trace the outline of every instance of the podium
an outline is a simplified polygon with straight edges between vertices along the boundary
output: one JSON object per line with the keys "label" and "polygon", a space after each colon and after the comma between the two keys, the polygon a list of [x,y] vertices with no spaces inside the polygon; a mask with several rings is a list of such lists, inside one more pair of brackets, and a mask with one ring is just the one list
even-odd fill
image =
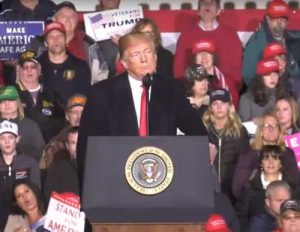
{"label": "podium", "polygon": [[[213,180],[211,168],[209,161],[208,138],[204,136],[161,136],[139,137],[130,136],[122,137],[89,137],[88,142],[82,196],[82,207],[85,212],[95,231],[170,231],[192,231],[201,231],[201,222],[205,222],[210,214],[214,212],[213,185]],[[135,188],[131,187],[141,183],[131,184],[132,180],[127,177],[132,169],[132,176],[137,177],[141,174],[133,168],[144,169],[143,165],[152,170],[157,170],[145,178],[147,181],[146,186]],[[172,178],[169,178],[169,174],[163,175],[163,171],[157,171],[161,165],[167,165],[166,171],[173,170]],[[154,174],[163,180],[161,186],[152,184],[156,182],[149,177]],[[156,153],[163,158],[159,164],[153,164]],[[161,192],[152,192],[147,195],[148,185],[149,189],[162,190]],[[163,181],[170,179],[167,188]],[[172,165],[172,169],[168,161],[166,157],[170,158]],[[132,157],[137,160],[130,161]]]}

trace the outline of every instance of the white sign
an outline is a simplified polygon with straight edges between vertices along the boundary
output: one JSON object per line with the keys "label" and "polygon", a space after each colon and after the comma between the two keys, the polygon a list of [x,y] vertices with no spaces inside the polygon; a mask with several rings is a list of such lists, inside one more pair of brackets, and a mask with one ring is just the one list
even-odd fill
{"label": "white sign", "polygon": [[84,21],[86,33],[96,41],[100,41],[109,39],[115,35],[122,35],[126,34],[131,31],[132,27],[136,24],[136,22],[143,18],[142,6],[135,7],[137,8],[111,10],[99,12],[91,13],[84,14]]}
{"label": "white sign", "polygon": [[47,212],[46,217],[44,228],[52,232],[60,232],[64,231],[71,232],[83,232],[84,230],[85,216],[84,212],[80,212],[80,203],[79,198],[77,195],[70,193],[66,193],[60,194],[53,192],[50,200]]}

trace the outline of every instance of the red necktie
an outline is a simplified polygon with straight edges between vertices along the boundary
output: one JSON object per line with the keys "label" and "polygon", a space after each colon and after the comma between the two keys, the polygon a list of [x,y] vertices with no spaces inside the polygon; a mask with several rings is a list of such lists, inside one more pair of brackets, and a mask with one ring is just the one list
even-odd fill
{"label": "red necktie", "polygon": [[143,89],[141,99],[141,105],[140,118],[140,122],[139,135],[142,136],[146,136],[148,135],[147,130],[147,114],[146,103],[147,99],[146,93],[147,91],[145,87],[143,87]]}

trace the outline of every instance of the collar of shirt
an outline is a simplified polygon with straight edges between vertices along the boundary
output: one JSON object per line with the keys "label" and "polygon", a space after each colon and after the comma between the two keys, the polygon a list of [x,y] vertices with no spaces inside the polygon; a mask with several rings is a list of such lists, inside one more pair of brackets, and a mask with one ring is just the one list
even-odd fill
{"label": "collar of shirt", "polygon": [[212,28],[210,29],[206,29],[205,24],[204,25],[203,21],[200,20],[198,25],[199,25],[200,28],[204,31],[212,31],[216,30],[219,25],[218,21],[216,20],[214,20],[212,24]]}
{"label": "collar of shirt", "polygon": [[[264,172],[262,172],[261,175],[261,181],[263,189],[266,189],[267,187],[271,182],[266,180],[265,177]],[[277,181],[278,180],[282,180],[282,173],[279,173]]]}

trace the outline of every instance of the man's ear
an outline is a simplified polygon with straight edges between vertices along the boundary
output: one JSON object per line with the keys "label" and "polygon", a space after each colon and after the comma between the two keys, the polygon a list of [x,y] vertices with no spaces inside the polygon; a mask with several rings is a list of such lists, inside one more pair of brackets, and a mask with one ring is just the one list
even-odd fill
{"label": "man's ear", "polygon": [[122,59],[120,59],[121,62],[123,66],[126,70],[128,69],[127,62]]}

